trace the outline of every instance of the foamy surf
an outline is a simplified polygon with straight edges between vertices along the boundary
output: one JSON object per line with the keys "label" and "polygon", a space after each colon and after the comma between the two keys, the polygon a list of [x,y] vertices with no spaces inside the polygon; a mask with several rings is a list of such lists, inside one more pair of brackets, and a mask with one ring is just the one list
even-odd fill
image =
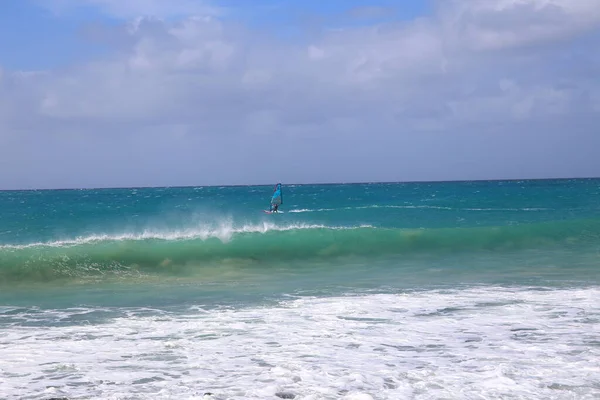
{"label": "foamy surf", "polygon": [[[600,337],[600,292],[597,288],[556,290],[551,288],[510,288],[489,287],[458,290],[428,291],[332,297],[306,297],[281,301],[276,304],[218,309],[195,306],[179,312],[131,308],[122,316],[124,310],[81,308],[62,311],[6,308],[0,309],[2,336],[0,343],[0,392],[11,398],[46,399],[50,397],[87,398],[201,398],[209,392],[214,399],[267,399],[271,398],[318,399],[370,399],[505,398],[592,399],[600,395],[597,378],[600,374],[598,341]],[[40,323],[53,328],[40,330]]]}

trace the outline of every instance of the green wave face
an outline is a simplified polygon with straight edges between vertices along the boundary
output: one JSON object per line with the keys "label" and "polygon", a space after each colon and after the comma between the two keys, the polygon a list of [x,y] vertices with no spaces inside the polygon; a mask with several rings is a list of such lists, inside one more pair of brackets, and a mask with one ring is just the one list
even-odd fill
{"label": "green wave face", "polygon": [[4,284],[26,281],[43,281],[125,274],[167,274],[202,273],[203,268],[258,266],[289,261],[331,260],[338,257],[355,256],[367,257],[393,255],[430,254],[445,254],[454,252],[485,251],[496,252],[564,246],[597,242],[600,235],[600,220],[580,220],[576,221],[543,223],[496,227],[434,229],[411,230],[364,227],[351,228],[313,227],[292,227],[281,230],[268,230],[264,232],[238,232],[223,240],[216,237],[203,238],[191,236],[164,238],[107,237],[76,240],[68,242],[44,243],[21,246],[0,246],[0,282]]}

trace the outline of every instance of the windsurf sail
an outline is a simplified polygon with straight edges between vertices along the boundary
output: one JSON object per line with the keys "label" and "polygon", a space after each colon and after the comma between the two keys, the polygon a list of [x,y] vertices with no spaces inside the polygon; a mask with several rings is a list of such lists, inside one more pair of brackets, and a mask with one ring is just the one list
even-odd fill
{"label": "windsurf sail", "polygon": [[283,204],[281,183],[279,183],[275,186],[274,190],[270,203],[270,210],[273,210],[274,206],[279,206]]}

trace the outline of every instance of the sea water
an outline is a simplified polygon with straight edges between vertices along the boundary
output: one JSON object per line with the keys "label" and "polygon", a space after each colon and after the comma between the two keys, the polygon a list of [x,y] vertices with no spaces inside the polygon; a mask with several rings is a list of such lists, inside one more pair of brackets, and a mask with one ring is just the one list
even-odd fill
{"label": "sea water", "polygon": [[273,186],[150,188],[0,192],[0,398],[15,399],[414,399],[591,399],[600,397],[600,179],[567,180],[307,185],[283,185],[283,214],[265,214]]}

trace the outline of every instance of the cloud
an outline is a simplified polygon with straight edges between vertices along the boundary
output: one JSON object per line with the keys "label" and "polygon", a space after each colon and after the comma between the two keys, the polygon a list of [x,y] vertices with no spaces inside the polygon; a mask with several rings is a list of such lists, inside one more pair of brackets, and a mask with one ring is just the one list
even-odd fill
{"label": "cloud", "polygon": [[359,7],[354,7],[347,11],[347,14],[351,17],[359,19],[374,19],[383,18],[392,14],[396,11],[392,7],[374,6],[361,6]]}
{"label": "cloud", "polygon": [[[59,70],[27,74],[5,71],[0,79],[0,124],[6,145],[0,152],[6,162],[22,166],[9,177],[0,177],[0,186],[35,186],[241,183],[283,181],[458,179],[592,175],[600,173],[596,158],[589,149],[600,144],[596,129],[600,104],[600,58],[592,50],[600,45],[597,35],[600,22],[591,0],[528,0],[455,0],[439,2],[435,14],[409,21],[324,31],[306,40],[286,41],[211,15],[183,7],[197,2],[178,2],[179,12],[203,14],[170,21],[154,18],[136,18],[115,29],[119,45],[112,56]],[[135,3],[96,2],[108,11],[125,17],[136,15]]]}
{"label": "cloud", "polygon": [[600,23],[600,15],[597,2],[593,0],[497,0],[490,1],[470,0],[449,0],[445,2],[439,2],[439,12],[447,33],[457,42],[461,45],[474,50],[499,49],[530,45],[546,41],[558,40],[567,38],[587,30],[596,29]]}

